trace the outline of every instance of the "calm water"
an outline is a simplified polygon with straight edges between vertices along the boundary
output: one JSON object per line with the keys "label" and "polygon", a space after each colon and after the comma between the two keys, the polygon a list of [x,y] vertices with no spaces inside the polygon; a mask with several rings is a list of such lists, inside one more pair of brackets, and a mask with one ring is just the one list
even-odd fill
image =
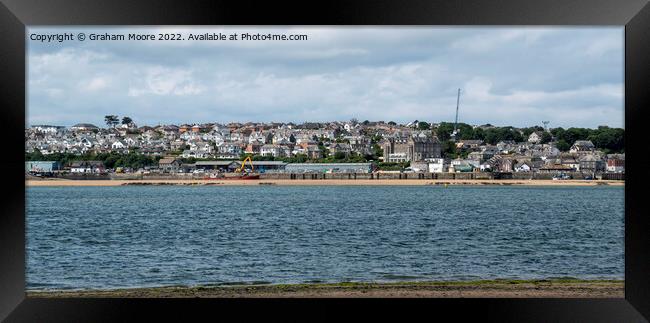
{"label": "calm water", "polygon": [[624,190],[620,187],[382,187],[374,186],[248,187],[32,187],[27,189],[27,289],[108,288],[145,286],[219,284],[261,282],[273,283],[413,280],[456,280],[502,278],[541,278],[562,277],[623,279],[624,273]]}

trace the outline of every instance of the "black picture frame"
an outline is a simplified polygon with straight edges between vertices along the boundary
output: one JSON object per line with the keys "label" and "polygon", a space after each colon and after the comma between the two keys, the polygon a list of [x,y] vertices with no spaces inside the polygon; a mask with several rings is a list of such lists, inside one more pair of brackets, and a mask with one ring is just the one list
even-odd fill
{"label": "black picture frame", "polygon": [[[650,107],[650,7],[647,0],[626,1],[606,0],[547,0],[543,1],[517,0],[481,1],[477,0],[393,1],[325,1],[298,3],[213,1],[164,1],[0,0],[0,116],[5,134],[2,167],[6,182],[0,218],[0,318],[12,322],[138,321],[158,316],[168,319],[186,320],[200,312],[211,319],[225,318],[225,313],[234,314],[240,319],[297,320],[352,318],[435,319],[450,313],[452,318],[509,321],[552,321],[627,322],[646,321],[650,316],[650,227],[643,187],[649,176],[643,165],[648,160],[647,145],[642,144],[645,119],[642,109]],[[42,299],[25,297],[25,184],[23,172],[24,136],[26,100],[26,25],[477,25],[600,25],[625,26],[625,109],[627,172],[625,187],[625,299],[321,299],[261,300],[183,299]],[[299,309],[308,309],[305,317]]]}

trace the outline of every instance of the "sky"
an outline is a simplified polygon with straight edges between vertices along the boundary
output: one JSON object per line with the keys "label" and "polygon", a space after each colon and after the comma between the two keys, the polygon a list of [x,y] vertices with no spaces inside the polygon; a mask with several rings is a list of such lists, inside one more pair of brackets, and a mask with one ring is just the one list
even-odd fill
{"label": "sky", "polygon": [[[28,87],[27,125],[44,124],[70,126],[80,122],[104,126],[104,115],[129,116],[139,125],[221,122],[301,122],[346,121],[351,119],[405,123],[415,120],[434,122],[454,122],[457,92],[461,87],[459,122],[521,127],[540,125],[547,120],[550,127],[624,127],[624,27],[481,27],[228,27],[29,27],[27,35]],[[305,34],[308,39],[295,41],[249,40],[200,41],[188,39],[189,33],[256,34]],[[77,40],[79,32],[86,34],[139,34],[180,33],[184,40],[125,41]],[[32,40],[37,35],[51,35],[72,32],[74,40],[59,42]]]}

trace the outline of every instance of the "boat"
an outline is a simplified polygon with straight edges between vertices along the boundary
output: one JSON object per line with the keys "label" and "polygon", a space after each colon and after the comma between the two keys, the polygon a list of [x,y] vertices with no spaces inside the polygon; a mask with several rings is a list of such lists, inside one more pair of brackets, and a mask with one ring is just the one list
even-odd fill
{"label": "boat", "polygon": [[235,175],[231,176],[228,176],[224,174],[212,174],[209,176],[204,177],[205,180],[253,180],[260,179],[260,174],[250,173],[242,173],[240,174]]}

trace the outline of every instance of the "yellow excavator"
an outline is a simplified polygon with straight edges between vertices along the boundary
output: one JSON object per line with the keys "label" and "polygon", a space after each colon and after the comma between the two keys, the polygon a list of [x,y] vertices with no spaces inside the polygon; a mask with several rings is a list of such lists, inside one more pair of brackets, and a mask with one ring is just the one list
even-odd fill
{"label": "yellow excavator", "polygon": [[241,167],[237,168],[235,171],[235,172],[240,173],[245,171],[246,160],[247,162],[248,160],[250,167],[251,165],[251,171],[254,171],[254,168],[251,157],[249,156],[243,160]]}
{"label": "yellow excavator", "polygon": [[204,178],[204,179],[219,180],[239,180],[260,179],[260,174],[249,173],[245,168],[247,160],[251,168],[251,172],[254,171],[254,166],[251,157],[249,156],[242,162],[241,166],[234,170],[235,173],[239,174],[239,176],[227,176],[224,174],[213,174],[210,176]]}
{"label": "yellow excavator", "polygon": [[241,173],[239,179],[259,179],[260,175],[258,174],[249,174],[245,169],[246,162],[248,161],[251,168],[251,172],[254,172],[254,166],[250,155],[243,160],[241,167],[237,168],[235,171],[237,173]]}

